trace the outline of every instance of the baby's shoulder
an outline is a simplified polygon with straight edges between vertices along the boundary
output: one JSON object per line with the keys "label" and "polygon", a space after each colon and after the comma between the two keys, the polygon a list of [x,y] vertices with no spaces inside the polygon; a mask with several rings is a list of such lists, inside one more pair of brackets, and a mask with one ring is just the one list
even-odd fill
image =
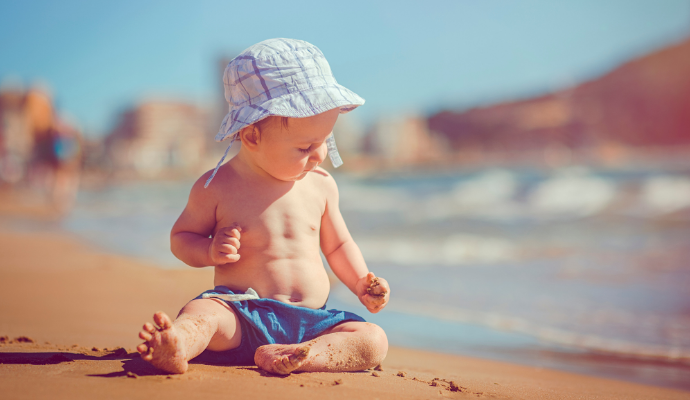
{"label": "baby's shoulder", "polygon": [[310,179],[313,185],[317,188],[323,192],[326,197],[337,196],[338,190],[336,182],[332,175],[324,169],[318,166],[315,170],[310,173]]}
{"label": "baby's shoulder", "polygon": [[216,175],[213,177],[213,170],[209,170],[200,176],[193,185],[190,192],[190,201],[203,202],[203,203],[216,202],[219,195],[223,193],[223,188],[233,184],[232,182],[234,174],[228,170],[227,164],[219,168]]}

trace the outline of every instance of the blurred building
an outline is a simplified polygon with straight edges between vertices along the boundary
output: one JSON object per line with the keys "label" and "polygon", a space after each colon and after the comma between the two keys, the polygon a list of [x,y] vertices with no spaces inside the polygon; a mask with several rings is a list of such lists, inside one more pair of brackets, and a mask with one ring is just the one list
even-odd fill
{"label": "blurred building", "polygon": [[562,91],[540,97],[459,112],[446,110],[428,118],[430,129],[446,137],[455,152],[481,154],[486,157],[497,156],[504,161],[515,161],[521,158],[551,165],[568,163],[575,159],[579,161],[609,164],[629,162],[632,155],[683,152],[686,156],[690,147],[690,39],[678,44],[629,62],[599,78]]}
{"label": "blurred building", "polygon": [[[51,96],[46,89],[36,87],[26,90],[17,88],[0,91],[0,188],[7,189],[7,193],[24,193],[34,202],[42,208],[48,207],[56,216],[63,215],[70,210],[75,201],[82,171],[83,139],[80,131],[73,123],[69,123],[56,112]],[[17,202],[25,206],[29,203],[23,198]]]}
{"label": "blurred building", "polygon": [[191,175],[197,174],[203,158],[207,152],[208,132],[208,112],[200,107],[186,103],[170,101],[146,101],[122,113],[115,128],[105,140],[105,147],[111,163],[111,168],[118,173],[130,173],[140,177],[151,178],[174,174]]}
{"label": "blurred building", "polygon": [[46,90],[36,88],[26,89],[11,89],[0,91],[0,182],[15,184],[36,178],[37,174],[42,174],[41,169],[47,168],[53,170],[62,169],[68,165],[73,169],[81,163],[81,134],[79,130],[61,118],[55,110],[52,99]]}
{"label": "blurred building", "polygon": [[394,167],[442,162],[448,154],[446,140],[442,135],[435,135],[430,132],[425,118],[413,115],[394,117],[385,117],[376,121],[363,138],[361,145],[364,153],[379,160],[386,166]]}
{"label": "blurred building", "polygon": [[0,93],[0,181],[13,184],[19,182],[24,178],[33,149],[34,139],[34,133],[25,108],[25,92],[18,90],[7,90]]}

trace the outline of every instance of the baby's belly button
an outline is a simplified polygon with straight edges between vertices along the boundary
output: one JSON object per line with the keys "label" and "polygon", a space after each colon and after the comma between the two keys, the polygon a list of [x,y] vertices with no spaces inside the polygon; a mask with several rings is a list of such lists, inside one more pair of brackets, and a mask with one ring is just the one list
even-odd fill
{"label": "baby's belly button", "polygon": [[292,304],[297,303],[303,302],[303,298],[301,297],[286,295],[277,295],[273,297],[275,298],[275,299],[283,302]]}

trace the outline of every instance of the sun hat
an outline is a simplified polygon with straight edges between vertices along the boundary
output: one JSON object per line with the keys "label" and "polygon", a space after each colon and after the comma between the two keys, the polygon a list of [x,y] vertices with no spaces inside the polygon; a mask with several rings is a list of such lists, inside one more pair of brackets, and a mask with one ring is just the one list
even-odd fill
{"label": "sun hat", "polygon": [[[324,55],[316,46],[301,40],[278,38],[263,41],[248,48],[228,63],[223,76],[225,98],[229,105],[229,109],[214,140],[219,142],[230,138],[230,144],[212,174],[206,182],[205,187],[210,183],[242,128],[255,123],[269,116],[279,116],[300,118],[313,116],[336,108],[340,108],[340,113],[346,113],[365,103],[364,99],[337,82]],[[338,154],[333,134],[327,140],[328,153],[335,168],[343,163]]]}

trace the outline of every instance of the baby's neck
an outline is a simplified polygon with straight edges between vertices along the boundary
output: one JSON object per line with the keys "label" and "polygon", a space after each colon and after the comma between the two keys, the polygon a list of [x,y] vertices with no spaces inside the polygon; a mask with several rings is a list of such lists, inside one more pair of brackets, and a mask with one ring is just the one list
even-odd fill
{"label": "baby's neck", "polygon": [[283,184],[288,183],[277,179],[262,169],[250,154],[245,149],[241,148],[239,153],[235,157],[231,159],[229,163],[238,175],[243,179],[251,180],[256,182],[260,182],[271,185]]}

